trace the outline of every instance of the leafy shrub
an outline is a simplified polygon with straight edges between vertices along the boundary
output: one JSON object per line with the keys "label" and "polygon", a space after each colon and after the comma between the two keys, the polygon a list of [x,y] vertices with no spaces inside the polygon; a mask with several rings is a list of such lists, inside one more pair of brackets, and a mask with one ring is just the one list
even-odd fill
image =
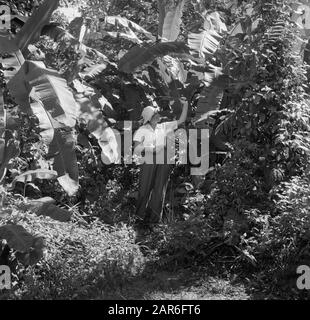
{"label": "leafy shrub", "polygon": [[269,227],[265,229],[260,236],[259,240],[253,249],[256,253],[262,263],[262,269],[268,270],[268,274],[273,278],[273,285],[277,287],[281,291],[285,291],[284,295],[304,296],[305,292],[297,291],[296,284],[297,277],[296,270],[299,265],[310,265],[310,218],[309,205],[310,189],[309,184],[310,180],[308,176],[302,177],[294,177],[289,181],[283,183],[272,191],[277,210],[273,216],[269,217]]}
{"label": "leafy shrub", "polygon": [[208,247],[213,239],[220,239],[219,234],[214,231],[211,227],[207,225],[203,216],[195,215],[184,221],[176,221],[157,230],[153,233],[149,242],[155,246],[158,251],[160,259],[158,262],[159,267],[169,268],[198,265],[206,261],[206,257],[208,256]]}
{"label": "leafy shrub", "polygon": [[19,265],[18,280],[9,298],[20,299],[59,299],[92,298],[105,298],[122,283],[142,270],[144,259],[138,246],[134,244],[134,231],[124,225],[117,227],[109,227],[98,222],[94,222],[86,227],[75,223],[61,223],[48,218],[38,217],[28,213],[22,213],[17,211],[10,217],[1,221],[1,223],[17,223],[33,233],[43,235],[46,243],[45,256],[36,266],[24,268]]}

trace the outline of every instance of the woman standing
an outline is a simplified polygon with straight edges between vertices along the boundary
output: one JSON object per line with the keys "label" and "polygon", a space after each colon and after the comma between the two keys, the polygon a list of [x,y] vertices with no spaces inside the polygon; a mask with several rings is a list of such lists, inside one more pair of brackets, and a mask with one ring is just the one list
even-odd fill
{"label": "woman standing", "polygon": [[[142,111],[143,124],[136,132],[133,139],[134,141],[135,154],[144,154],[144,159],[153,159],[153,161],[144,163],[141,166],[139,190],[139,196],[136,209],[136,214],[146,225],[155,224],[161,222],[164,201],[170,173],[171,165],[167,163],[166,141],[168,135],[176,130],[187,119],[188,105],[186,98],[181,99],[183,107],[181,115],[179,119],[175,121],[160,123],[161,117],[156,108],[149,106]],[[166,159],[163,161],[157,161],[160,159]]]}

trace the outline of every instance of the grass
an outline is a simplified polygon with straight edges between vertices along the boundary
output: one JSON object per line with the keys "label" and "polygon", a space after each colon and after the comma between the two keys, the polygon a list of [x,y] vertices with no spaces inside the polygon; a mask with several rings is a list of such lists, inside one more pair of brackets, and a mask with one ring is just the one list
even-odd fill
{"label": "grass", "polygon": [[143,255],[141,249],[146,249],[135,243],[136,235],[133,229],[123,224],[116,227],[108,226],[98,222],[88,225],[83,225],[73,222],[61,222],[55,221],[48,217],[39,217],[29,212],[24,212],[15,208],[8,217],[0,220],[1,225],[8,223],[17,223],[33,234],[44,236],[46,244],[45,257],[34,267],[24,267],[19,265],[17,271],[18,280],[11,292],[2,292],[0,299],[119,299],[130,300],[134,299],[149,300],[215,300],[249,299],[245,289],[242,285],[233,284],[228,280],[223,278],[209,276],[206,271],[180,268],[176,271],[164,270],[158,262],[158,257],[155,250],[151,250]]}
{"label": "grass", "polygon": [[135,235],[133,229],[123,224],[114,227],[105,225],[97,221],[85,226],[75,222],[61,222],[55,221],[48,217],[38,216],[29,212],[23,212],[15,208],[8,217],[0,220],[0,226],[9,223],[15,223],[22,226],[33,235],[39,235],[44,237],[46,246],[44,258],[36,265],[32,267],[25,267],[18,263],[15,272],[16,283],[10,295],[4,297],[12,299],[76,299],[81,298],[92,299],[100,296],[104,298],[110,288],[117,287],[143,270],[144,258],[139,247],[135,242]]}
{"label": "grass", "polygon": [[[224,264],[221,268],[219,260],[195,265],[194,259],[188,267],[177,259],[172,258],[175,253],[177,258],[181,244],[172,237],[166,237],[169,226],[164,226],[141,238],[132,227],[125,224],[110,226],[97,221],[90,224],[82,224],[78,221],[64,222],[55,221],[48,217],[40,216],[18,209],[15,205],[2,211],[6,213],[0,220],[0,226],[9,223],[17,223],[34,235],[44,236],[46,245],[44,258],[34,267],[25,267],[19,264],[14,277],[15,287],[9,292],[0,292],[0,299],[80,299],[161,300],[224,300],[277,299],[277,295],[262,291],[255,276],[251,277],[250,273],[243,276],[232,274]],[[163,253],[157,248],[165,246],[170,250]],[[174,252],[175,244],[178,251]]]}

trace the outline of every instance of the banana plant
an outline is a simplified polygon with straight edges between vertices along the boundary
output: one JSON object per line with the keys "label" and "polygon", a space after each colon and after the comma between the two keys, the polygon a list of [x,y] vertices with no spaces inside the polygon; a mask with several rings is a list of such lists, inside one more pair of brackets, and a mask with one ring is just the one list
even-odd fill
{"label": "banana plant", "polygon": [[[75,140],[73,137],[71,129],[75,126],[76,122],[78,108],[71,92],[67,86],[66,81],[60,77],[58,73],[54,70],[46,69],[44,63],[36,63],[29,61],[25,61],[21,52],[41,34],[43,26],[47,24],[53,11],[57,8],[59,1],[50,0],[46,0],[34,13],[22,28],[15,38],[9,34],[0,37],[0,55],[6,54],[1,60],[2,67],[4,68],[4,78],[10,93],[17,103],[26,111],[30,110],[37,116],[41,130],[41,134],[43,139],[49,147],[49,157],[54,158],[54,168],[58,174],[58,181],[69,195],[75,194],[78,189],[78,173],[77,162],[75,154]],[[6,167],[10,159],[18,154],[15,142],[11,133],[3,127],[4,121],[1,121],[2,132],[5,129],[5,138],[1,137],[1,162],[0,173],[2,178],[5,175]],[[3,105],[3,99],[1,99],[0,110],[4,110]],[[1,112],[2,117],[5,112]]]}
{"label": "banana plant", "polygon": [[[54,168],[58,173],[58,180],[66,192],[70,195],[74,195],[78,189],[78,171],[76,163],[75,149],[75,145],[71,130],[75,126],[77,117],[78,108],[75,100],[64,79],[54,70],[46,69],[43,63],[38,63],[26,61],[23,66],[23,78],[19,77],[11,82],[10,91],[13,97],[18,101],[22,100],[26,96],[28,96],[29,105],[34,115],[38,118],[41,131],[42,140],[49,146],[49,156],[54,158]],[[27,91],[18,91],[18,87],[20,87],[21,78]]]}
{"label": "banana plant", "polygon": [[218,77],[213,79],[207,87],[206,85],[202,91],[201,91],[200,95],[195,112],[195,118],[193,119],[196,127],[207,127],[207,121],[209,117],[215,114],[220,108],[221,104],[224,94],[224,89],[228,87],[229,81],[229,77],[226,75],[219,75]]}
{"label": "banana plant", "polygon": [[119,67],[120,71],[127,73],[135,72],[139,68],[141,68],[146,65],[150,65],[156,58],[161,57],[168,55],[172,55],[183,56],[188,57],[190,54],[188,46],[182,42],[164,42],[162,43],[158,43],[146,48],[138,46],[134,47],[130,50],[120,59],[119,63]]}

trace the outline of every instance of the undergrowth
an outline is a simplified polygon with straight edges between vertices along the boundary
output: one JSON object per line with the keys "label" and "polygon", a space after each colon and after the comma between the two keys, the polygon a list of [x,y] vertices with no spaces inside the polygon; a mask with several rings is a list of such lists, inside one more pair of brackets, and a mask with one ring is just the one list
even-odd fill
{"label": "undergrowth", "polygon": [[33,234],[40,235],[45,238],[45,256],[37,265],[25,267],[19,264],[15,268],[13,278],[13,290],[5,293],[1,298],[26,299],[58,299],[103,298],[120,285],[143,270],[144,258],[138,245],[134,243],[134,231],[125,225],[111,227],[95,221],[88,225],[82,225],[72,222],[66,223],[54,221],[48,217],[39,217],[31,213],[14,210],[9,218],[1,220],[1,224],[8,223],[17,223]]}

